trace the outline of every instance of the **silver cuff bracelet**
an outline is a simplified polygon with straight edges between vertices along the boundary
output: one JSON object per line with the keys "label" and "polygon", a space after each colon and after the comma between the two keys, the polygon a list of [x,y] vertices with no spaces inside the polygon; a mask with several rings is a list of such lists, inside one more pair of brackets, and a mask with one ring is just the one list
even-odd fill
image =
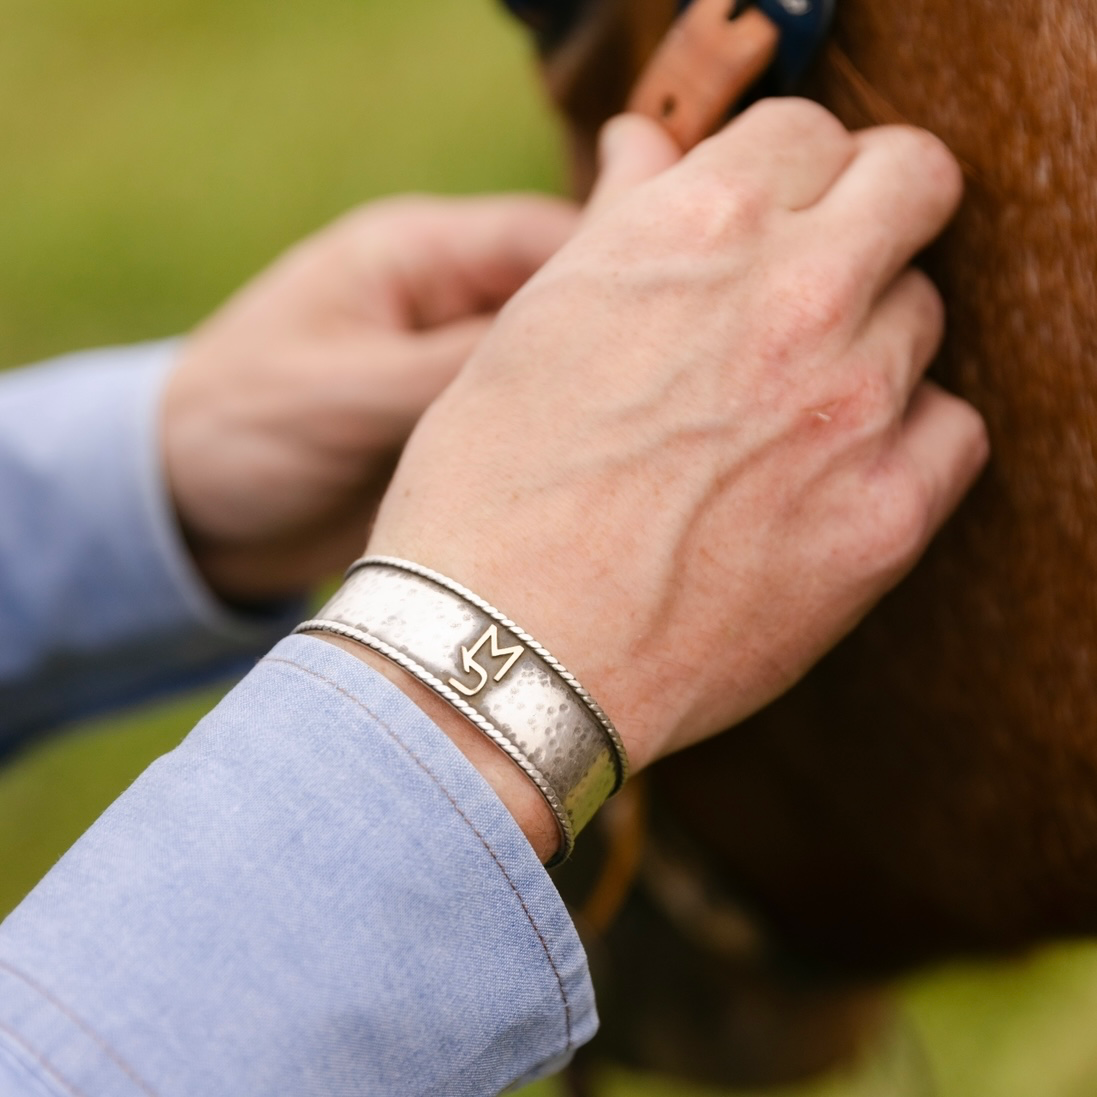
{"label": "silver cuff bracelet", "polygon": [[570,856],[576,836],[606,799],[624,785],[628,765],[625,749],[612,723],[576,679],[547,650],[488,603],[447,577],[415,564],[391,557],[366,557],[353,564],[342,587],[312,620],[304,622],[294,632],[319,631],[336,634],[370,647],[416,677],[453,706],[502,749],[533,781],[555,814],[561,833],[561,847],[550,866]]}

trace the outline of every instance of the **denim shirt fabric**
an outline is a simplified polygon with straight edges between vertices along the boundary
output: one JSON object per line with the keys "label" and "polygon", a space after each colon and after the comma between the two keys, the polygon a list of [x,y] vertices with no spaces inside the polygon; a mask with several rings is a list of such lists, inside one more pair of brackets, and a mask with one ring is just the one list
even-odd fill
{"label": "denim shirt fabric", "polygon": [[0,756],[25,737],[68,720],[246,669],[299,619],[300,606],[278,607],[266,618],[245,618],[224,609],[202,585],[181,542],[163,482],[158,427],[161,393],[175,354],[175,343],[169,342],[88,352],[0,376]]}
{"label": "denim shirt fabric", "polygon": [[[559,895],[507,810],[451,741],[397,688],[348,653],[309,636],[281,640],[178,748],[153,764],[83,837],[0,927],[0,1095],[64,1097],[337,1097],[354,1094],[491,1095],[558,1068],[598,1025],[584,952]],[[0,379],[0,502],[17,517],[0,532],[0,728],[23,736],[44,723],[54,665],[73,692],[65,712],[188,681],[259,651],[272,622],[239,621],[216,606],[186,564],[155,467],[155,410],[169,352],[152,348],[93,356]],[[51,431],[63,425],[79,435],[51,449],[24,421],[38,410]],[[44,532],[57,531],[70,504],[65,539],[42,556],[37,544]],[[157,651],[137,673],[118,666],[144,644]],[[73,400],[85,414],[54,406]]]}

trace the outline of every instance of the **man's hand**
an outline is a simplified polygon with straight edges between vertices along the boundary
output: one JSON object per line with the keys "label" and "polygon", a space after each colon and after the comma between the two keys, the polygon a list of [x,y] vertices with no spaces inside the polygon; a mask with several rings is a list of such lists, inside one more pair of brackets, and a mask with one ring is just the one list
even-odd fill
{"label": "man's hand", "polygon": [[827,111],[800,100],[763,102],[666,171],[676,157],[656,125],[632,116],[612,124],[601,191],[582,231],[512,300],[458,379],[429,411],[410,441],[377,520],[368,550],[415,559],[468,585],[537,637],[579,677],[618,725],[636,768],[742,719],[790,686],[910,568],[976,476],[988,453],[983,423],[971,407],[922,379],[942,335],[943,309],[934,287],[908,263],[941,230],[961,199],[961,172],[943,144],[922,131],[891,127],[850,135]]}
{"label": "man's hand", "polygon": [[292,251],[238,295],[188,340],[168,387],[163,414],[163,440],[167,477],[182,525],[197,562],[212,587],[228,601],[247,603],[294,594],[353,560],[406,437],[426,407],[453,378],[485,333],[496,311],[574,230],[576,213],[569,204],[544,198],[517,196],[459,200],[400,199],[377,203],[346,217]]}

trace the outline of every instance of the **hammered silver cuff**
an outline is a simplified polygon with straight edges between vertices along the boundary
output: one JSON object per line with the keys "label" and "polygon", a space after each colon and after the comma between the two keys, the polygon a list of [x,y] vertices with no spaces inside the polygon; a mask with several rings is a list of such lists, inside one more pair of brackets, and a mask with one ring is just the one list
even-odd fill
{"label": "hammered silver cuff", "polygon": [[572,674],[528,634],[478,596],[443,575],[402,559],[366,556],[352,566],[342,587],[315,617],[294,630],[328,632],[362,643],[409,672],[458,710],[495,743],[528,775],[552,809],[561,831],[561,847],[550,866],[568,858],[576,836],[608,797],[618,790],[627,778],[627,754],[612,723]]}

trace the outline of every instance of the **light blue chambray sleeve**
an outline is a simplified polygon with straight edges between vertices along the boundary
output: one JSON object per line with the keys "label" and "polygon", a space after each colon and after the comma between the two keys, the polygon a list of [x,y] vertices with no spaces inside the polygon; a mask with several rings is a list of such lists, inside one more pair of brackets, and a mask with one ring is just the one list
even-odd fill
{"label": "light blue chambray sleeve", "polygon": [[342,1097],[348,1095],[483,1097],[561,1066],[597,1025],[585,955],[558,893],[509,814],[475,769],[403,693],[348,653],[309,636],[282,641],[180,746],[148,769],[0,927],[0,1094],[58,1097]]}
{"label": "light blue chambray sleeve", "polygon": [[289,629],[294,612],[249,620],[230,613],[217,604],[195,573],[179,537],[163,483],[158,438],[160,395],[177,346],[167,342],[88,352],[0,375],[0,754],[21,737],[72,718],[243,669]]}

